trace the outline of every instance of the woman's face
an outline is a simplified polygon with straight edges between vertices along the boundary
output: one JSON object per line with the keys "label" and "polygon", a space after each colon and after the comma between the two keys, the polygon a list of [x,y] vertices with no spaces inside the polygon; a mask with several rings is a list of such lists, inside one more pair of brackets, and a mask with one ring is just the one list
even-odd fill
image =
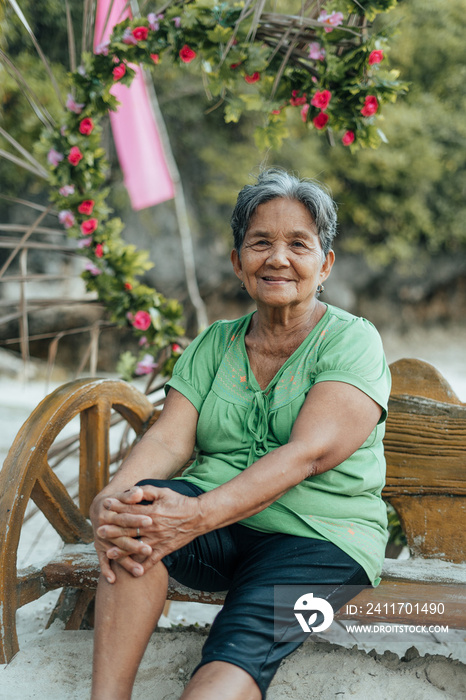
{"label": "woman's face", "polygon": [[273,307],[300,306],[313,305],[317,288],[329,275],[335,257],[331,250],[324,260],[320,242],[314,220],[305,206],[300,201],[277,198],[258,206],[250,221],[241,250],[241,258],[234,249],[231,256],[235,273],[241,279],[250,295],[258,304]]}

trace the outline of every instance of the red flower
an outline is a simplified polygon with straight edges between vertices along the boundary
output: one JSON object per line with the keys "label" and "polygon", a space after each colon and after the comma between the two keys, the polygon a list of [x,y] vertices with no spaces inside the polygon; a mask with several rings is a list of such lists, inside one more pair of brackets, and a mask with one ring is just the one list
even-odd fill
{"label": "red flower", "polygon": [[159,54],[155,54],[154,53],[150,54],[150,57],[154,63],[154,64],[158,64],[160,59],[159,58]]}
{"label": "red flower", "polygon": [[278,115],[281,114],[281,110],[279,109],[275,109],[270,112],[274,115]]}
{"label": "red flower", "polygon": [[81,203],[78,207],[78,212],[84,215],[90,215],[92,212],[95,203],[94,200],[85,200],[81,202]]}
{"label": "red flower", "polygon": [[150,327],[151,323],[151,318],[149,313],[146,311],[139,310],[141,311],[137,311],[132,320],[132,324],[136,329],[144,331]]}
{"label": "red flower", "polygon": [[90,118],[84,118],[80,123],[79,127],[79,131],[82,135],[86,135],[86,136],[91,134],[94,128],[94,124],[92,119]]}
{"label": "red flower", "polygon": [[132,30],[132,34],[137,41],[142,41],[147,39],[148,35],[148,28],[144,26],[141,26],[137,27]]}
{"label": "red flower", "polygon": [[344,146],[348,146],[354,142],[355,138],[355,134],[353,131],[349,130],[347,131],[346,131],[342,138],[342,142]]}
{"label": "red flower", "polygon": [[124,283],[124,288],[129,291],[130,290],[132,290],[132,284],[128,282]]}
{"label": "red flower", "polygon": [[320,92],[318,90],[314,95],[311,101],[312,105],[322,110],[324,110],[328,107],[332,94],[329,90],[324,90]]}
{"label": "red flower", "polygon": [[99,243],[100,244],[97,244],[94,251],[97,258],[102,258],[104,254],[104,252],[103,245]]}
{"label": "red flower", "polygon": [[173,344],[172,345],[172,352],[177,353],[181,353],[182,351],[182,349],[180,345],[176,343],[175,343]]}
{"label": "red flower", "polygon": [[298,92],[297,90],[293,90],[292,92],[292,96],[290,100],[290,104],[293,106],[300,106],[305,104],[307,100],[307,97],[305,92],[302,96],[298,96]]}
{"label": "red flower", "polygon": [[231,64],[230,67],[233,70],[237,69],[242,63],[242,61],[240,62]]}
{"label": "red flower", "polygon": [[379,63],[384,59],[384,55],[382,50],[375,50],[370,53],[368,60],[369,65],[371,65]]}
{"label": "red flower", "polygon": [[179,55],[181,59],[184,63],[189,63],[196,58],[196,52],[190,48],[186,43],[179,52]]}
{"label": "red flower", "polygon": [[260,73],[256,71],[251,75],[246,75],[245,74],[244,79],[248,84],[252,84],[260,80]]}
{"label": "red flower", "polygon": [[372,116],[377,112],[379,105],[376,97],[370,95],[366,97],[364,106],[361,110],[361,114],[366,117]]}
{"label": "red flower", "polygon": [[300,111],[302,121],[305,122],[307,121],[307,117],[310,106],[309,104],[304,104]]}
{"label": "red flower", "polygon": [[126,67],[124,63],[121,63],[113,69],[112,73],[113,75],[113,80],[116,81],[120,80],[125,74],[126,72]]}
{"label": "red flower", "polygon": [[82,235],[89,235],[91,234],[97,229],[98,225],[98,220],[94,218],[92,218],[82,222],[80,229],[81,228]]}
{"label": "red flower", "polygon": [[80,161],[83,157],[83,155],[79,148],[77,146],[73,146],[70,150],[70,152],[68,156],[68,161],[69,161],[71,165],[76,166]]}
{"label": "red flower", "polygon": [[326,125],[329,119],[329,115],[324,112],[321,112],[312,120],[314,125],[318,130],[323,129]]}

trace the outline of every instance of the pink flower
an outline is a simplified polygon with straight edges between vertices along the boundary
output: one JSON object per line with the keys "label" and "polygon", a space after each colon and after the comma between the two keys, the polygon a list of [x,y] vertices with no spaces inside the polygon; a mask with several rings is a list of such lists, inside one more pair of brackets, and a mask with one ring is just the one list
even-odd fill
{"label": "pink flower", "polygon": [[159,56],[159,54],[155,54],[154,53],[150,54],[150,57],[154,63],[154,64],[158,64],[160,59]]}
{"label": "pink flower", "polygon": [[181,354],[182,353],[182,349],[180,345],[176,343],[175,343],[171,345],[172,352]]}
{"label": "pink flower", "polygon": [[292,93],[292,97],[290,99],[290,104],[293,106],[300,106],[306,103],[307,99],[306,93],[305,92],[302,96],[298,96],[298,91],[293,89]]}
{"label": "pink flower", "polygon": [[147,17],[149,24],[150,29],[154,31],[158,31],[159,27],[159,21],[163,19],[165,15],[161,14],[149,13]]}
{"label": "pink flower", "polygon": [[361,110],[361,114],[366,117],[374,115],[377,111],[379,106],[377,98],[374,96],[368,95],[365,99],[364,107]]}
{"label": "pink flower", "polygon": [[281,114],[281,110],[279,109],[276,109],[272,110],[271,114],[276,115],[277,115]]}
{"label": "pink flower", "polygon": [[95,49],[94,53],[97,55],[103,55],[107,56],[110,44],[110,40],[108,40],[98,44],[98,45]]}
{"label": "pink flower", "polygon": [[120,80],[125,74],[126,72],[126,67],[124,63],[121,63],[113,69],[112,73],[113,75],[113,80],[116,81]]}
{"label": "pink flower", "polygon": [[65,185],[59,189],[59,193],[63,196],[66,197],[75,193],[75,189],[74,185]]}
{"label": "pink flower", "polygon": [[368,60],[369,65],[377,64],[381,62],[384,58],[384,55],[382,50],[375,50],[370,53]]}
{"label": "pink flower", "polygon": [[181,59],[184,63],[189,63],[196,58],[196,52],[190,48],[186,43],[179,52],[179,55]]}
{"label": "pink flower", "polygon": [[86,262],[85,266],[85,270],[89,272],[94,276],[99,276],[102,272],[102,270],[97,266],[89,260],[89,261]]}
{"label": "pink flower", "polygon": [[148,35],[148,28],[144,26],[138,26],[132,30],[132,34],[134,38],[138,41],[143,41],[147,39]]}
{"label": "pink flower", "polygon": [[146,336],[143,336],[139,339],[138,344],[141,347],[146,346],[148,345],[148,341]]}
{"label": "pink flower", "polygon": [[95,204],[94,200],[84,200],[79,204],[78,208],[78,212],[84,215],[89,215],[93,212],[92,211]]}
{"label": "pink flower", "polygon": [[172,20],[174,24],[175,28],[180,28],[181,26],[181,17],[177,16],[173,18],[172,19]]}
{"label": "pink flower", "polygon": [[154,360],[151,354],[145,354],[143,358],[137,365],[135,370],[135,374],[139,376],[149,374],[156,369],[157,369],[158,365]]}
{"label": "pink flower", "polygon": [[66,107],[68,110],[73,112],[77,114],[81,114],[83,107],[84,109],[84,103],[78,103],[76,102],[71,94],[67,95]]}
{"label": "pink flower", "polygon": [[94,128],[94,124],[92,119],[90,118],[85,118],[81,120],[79,127],[79,131],[82,135],[86,135],[86,136],[91,134]]}
{"label": "pink flower", "polygon": [[97,258],[102,258],[104,254],[104,250],[103,245],[99,243],[99,244],[96,245],[94,252]]}
{"label": "pink flower", "polygon": [[325,25],[324,28],[327,33],[333,31],[333,28],[338,26],[342,24],[344,18],[343,13],[339,12],[333,12],[330,14],[328,14],[323,10],[318,17],[318,21]]}
{"label": "pink flower", "polygon": [[312,105],[324,111],[328,106],[332,96],[332,93],[328,90],[324,90],[322,91],[317,91],[314,95],[311,101]]}
{"label": "pink flower", "polygon": [[346,131],[342,138],[342,142],[344,146],[348,146],[352,144],[354,142],[355,138],[355,134],[353,131],[349,130],[347,131]]}
{"label": "pink flower", "polygon": [[70,152],[68,156],[68,161],[69,161],[71,165],[76,166],[80,161],[83,157],[83,155],[79,148],[77,146],[73,146],[70,150]]}
{"label": "pink flower", "polygon": [[48,153],[47,158],[48,163],[55,167],[63,160],[64,156],[65,155],[61,153],[52,148],[51,148]]}
{"label": "pink flower", "polygon": [[96,218],[92,218],[82,222],[81,226],[80,226],[82,234],[86,236],[91,234],[97,229],[98,225],[98,221]]}
{"label": "pink flower", "polygon": [[146,311],[141,310],[137,311],[132,320],[132,323],[135,328],[139,330],[146,331],[150,327],[151,323],[151,318],[150,314]]}
{"label": "pink flower", "polygon": [[67,132],[67,126],[65,124],[60,127],[60,134],[64,137]]}
{"label": "pink flower", "polygon": [[305,122],[307,121],[307,117],[309,110],[310,106],[309,104],[305,104],[300,111],[302,121]]}
{"label": "pink flower", "polygon": [[90,247],[90,246],[92,243],[92,238],[90,237],[86,238],[83,238],[78,241],[77,246],[79,249]]}
{"label": "pink flower", "polygon": [[329,119],[329,115],[325,112],[321,112],[312,120],[314,125],[318,130],[323,129],[326,125]]}
{"label": "pink flower", "polygon": [[309,46],[309,58],[316,60],[324,60],[326,53],[325,49],[317,42],[312,42]]}
{"label": "pink flower", "polygon": [[128,27],[127,27],[124,32],[122,38],[122,42],[128,45],[135,45],[139,42],[138,41],[135,37],[131,31],[132,30]]}
{"label": "pink flower", "polygon": [[248,84],[252,84],[259,81],[260,79],[260,73],[256,71],[251,75],[246,75],[245,74],[244,79]]}
{"label": "pink flower", "polygon": [[58,216],[59,222],[63,225],[65,229],[71,228],[75,223],[75,218],[73,214],[69,209],[60,211]]}

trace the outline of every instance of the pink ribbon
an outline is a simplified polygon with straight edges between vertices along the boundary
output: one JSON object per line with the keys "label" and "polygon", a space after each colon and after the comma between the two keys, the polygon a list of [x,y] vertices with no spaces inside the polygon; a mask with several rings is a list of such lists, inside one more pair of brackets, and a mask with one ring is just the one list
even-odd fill
{"label": "pink ribbon", "polygon": [[[160,138],[141,69],[135,66],[136,74],[130,87],[117,83],[112,88],[111,93],[121,102],[117,112],[109,112],[115,144],[125,183],[134,210],[139,210],[170,199],[174,197],[174,187],[169,172]],[[98,0],[96,14],[94,38],[94,49],[103,42],[108,40],[115,25],[132,15],[128,9],[122,11],[126,4],[126,0],[114,0],[112,9],[104,31],[104,26],[111,0]]]}

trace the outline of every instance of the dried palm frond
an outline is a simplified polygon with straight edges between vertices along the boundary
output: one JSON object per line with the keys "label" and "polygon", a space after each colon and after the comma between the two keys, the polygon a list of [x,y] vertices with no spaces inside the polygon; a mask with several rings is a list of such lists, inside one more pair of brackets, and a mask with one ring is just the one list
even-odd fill
{"label": "dried palm frond", "polygon": [[8,0],[8,1],[20,20],[29,35],[38,54],[50,78],[52,84],[59,100],[63,107],[64,106],[59,87],[54,76],[49,63],[46,58],[24,14],[16,1],[17,0]]}

